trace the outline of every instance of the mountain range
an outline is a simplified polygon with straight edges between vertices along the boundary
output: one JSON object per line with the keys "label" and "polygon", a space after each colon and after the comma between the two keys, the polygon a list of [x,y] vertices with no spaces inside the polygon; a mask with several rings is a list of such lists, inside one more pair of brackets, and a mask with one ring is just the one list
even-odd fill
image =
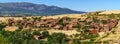
{"label": "mountain range", "polygon": [[66,8],[63,8],[55,6],[50,6],[43,4],[36,4],[25,2],[11,2],[9,3],[0,3],[0,15],[5,16],[10,16],[14,15],[12,16],[26,15],[39,15],[43,16],[43,15],[47,16],[52,15],[65,14],[77,14],[86,13],[82,11],[77,11]]}

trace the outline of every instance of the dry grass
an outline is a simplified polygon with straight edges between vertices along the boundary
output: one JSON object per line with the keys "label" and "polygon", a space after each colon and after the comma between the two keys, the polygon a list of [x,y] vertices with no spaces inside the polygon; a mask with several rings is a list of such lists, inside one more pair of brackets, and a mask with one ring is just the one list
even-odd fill
{"label": "dry grass", "polygon": [[18,29],[18,27],[16,26],[6,26],[4,29],[7,31],[14,31]]}
{"label": "dry grass", "polygon": [[0,17],[0,21],[6,22],[5,21],[7,20],[5,19],[14,18],[16,20],[21,20],[23,18],[21,17]]}
{"label": "dry grass", "polygon": [[105,11],[98,14],[113,14],[111,13],[116,14],[120,14],[120,10],[107,10],[109,11]]}
{"label": "dry grass", "polygon": [[86,18],[86,15],[82,16],[84,14],[64,14],[62,15],[49,16],[45,16],[41,19],[51,18],[55,18],[54,19],[65,17],[76,18]]}
{"label": "dry grass", "polygon": [[[63,14],[61,15],[49,16],[43,16],[42,19],[52,18],[55,19],[64,17],[77,18],[86,18],[86,15],[82,14]],[[7,20],[5,19],[14,18],[16,20],[20,20],[24,17],[0,17],[0,21],[6,22],[5,21]],[[37,17],[41,17],[39,16],[32,16],[28,17],[25,18]],[[84,16],[83,17],[83,15],[84,15]]]}

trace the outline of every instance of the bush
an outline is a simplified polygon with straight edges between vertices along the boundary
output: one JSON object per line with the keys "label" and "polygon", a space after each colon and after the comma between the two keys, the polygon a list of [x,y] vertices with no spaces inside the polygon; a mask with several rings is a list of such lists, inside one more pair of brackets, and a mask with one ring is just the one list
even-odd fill
{"label": "bush", "polygon": [[33,36],[30,31],[15,31],[13,32],[2,30],[0,33],[6,40],[7,41],[10,43],[15,44],[22,44],[25,40],[29,40],[33,39]]}
{"label": "bush", "polygon": [[48,37],[49,36],[49,32],[47,31],[43,31],[42,34],[44,37]]}
{"label": "bush", "polygon": [[100,21],[104,24],[107,24],[107,21],[104,20]]}
{"label": "bush", "polygon": [[66,24],[63,23],[63,19],[60,19],[58,23],[59,24],[63,26]]}
{"label": "bush", "polygon": [[4,28],[5,26],[1,24],[0,25],[0,30]]}
{"label": "bush", "polygon": [[40,32],[41,31],[35,31],[34,30],[33,35],[41,35]]}
{"label": "bush", "polygon": [[0,33],[0,44],[8,44],[8,43]]}
{"label": "bush", "polygon": [[48,39],[48,42],[52,43],[57,44],[67,43],[68,41],[67,36],[65,34],[61,33],[54,33],[46,39]]}

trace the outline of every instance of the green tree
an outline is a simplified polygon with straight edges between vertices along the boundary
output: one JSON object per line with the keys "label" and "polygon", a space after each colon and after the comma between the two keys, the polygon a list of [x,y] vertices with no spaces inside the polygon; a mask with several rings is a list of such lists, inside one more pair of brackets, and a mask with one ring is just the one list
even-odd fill
{"label": "green tree", "polygon": [[48,42],[56,44],[57,43],[58,44],[67,43],[68,41],[68,39],[66,35],[62,33],[53,33],[52,35],[48,37]]}

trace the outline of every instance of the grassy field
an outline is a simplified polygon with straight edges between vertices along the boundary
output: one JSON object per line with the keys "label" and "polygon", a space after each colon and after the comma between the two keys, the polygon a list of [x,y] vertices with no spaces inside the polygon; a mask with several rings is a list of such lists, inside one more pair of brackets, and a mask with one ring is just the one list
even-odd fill
{"label": "grassy field", "polygon": [[120,10],[109,10],[105,11],[98,14],[120,14]]}

